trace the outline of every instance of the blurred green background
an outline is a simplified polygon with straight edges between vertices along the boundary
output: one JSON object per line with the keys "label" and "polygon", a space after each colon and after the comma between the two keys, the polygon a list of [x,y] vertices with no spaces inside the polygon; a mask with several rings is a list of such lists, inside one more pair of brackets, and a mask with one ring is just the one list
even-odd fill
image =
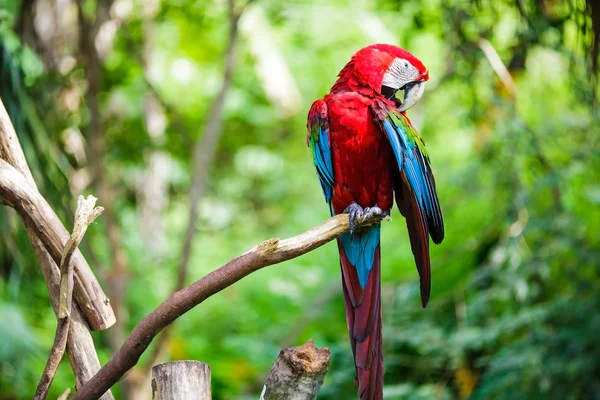
{"label": "blurred green background", "polygon": [[[382,229],[382,274],[386,399],[600,399],[600,121],[597,67],[600,38],[600,6],[594,0],[476,0],[375,1],[327,0],[256,0],[248,4],[236,1],[233,13],[240,15],[231,80],[225,92],[220,135],[199,207],[187,279],[188,284],[269,237],[290,237],[326,220],[328,213],[305,141],[305,117],[312,101],[327,93],[340,69],[357,49],[375,42],[395,43],[417,55],[429,69],[431,77],[421,102],[408,114],[428,145],[446,224],[446,241],[432,248],[432,298],[427,309],[420,308],[418,279],[403,219],[396,210]],[[231,13],[225,0],[85,0],[78,7],[73,0],[0,0],[0,96],[10,113],[39,187],[69,229],[77,195],[94,193],[112,212],[90,227],[81,248],[120,313],[121,326],[93,334],[102,364],[106,362],[123,337],[174,289],[188,220],[194,144],[204,139],[212,105],[222,88],[226,49],[231,38]],[[257,399],[273,361],[282,347],[301,344],[309,338],[332,351],[332,363],[319,399],[355,398],[354,372],[344,313],[336,246],[329,244],[305,256],[257,272],[213,297],[176,321],[161,359],[197,359],[212,365],[214,399]],[[46,360],[56,324],[39,267],[17,214],[2,206],[0,220],[0,399],[30,399]],[[65,357],[51,388],[51,399],[75,384]],[[112,390],[117,398],[141,398],[125,386],[140,385],[142,369],[138,367]],[[107,231],[115,229],[121,238],[111,243]]]}

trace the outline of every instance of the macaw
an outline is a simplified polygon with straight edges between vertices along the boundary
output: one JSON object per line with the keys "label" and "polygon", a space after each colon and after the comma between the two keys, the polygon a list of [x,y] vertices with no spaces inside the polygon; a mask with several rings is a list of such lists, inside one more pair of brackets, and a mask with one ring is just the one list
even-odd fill
{"label": "macaw", "polygon": [[[430,294],[430,269],[429,238],[438,245],[444,239],[444,225],[428,154],[423,141],[405,114],[422,96],[425,82],[429,79],[428,71],[421,62],[409,52],[393,45],[375,44],[358,50],[341,71],[329,94],[313,103],[308,115],[307,128],[307,139],[323,192],[331,215],[349,213],[350,231],[337,239],[340,261],[347,322],[358,382],[358,394],[361,400],[383,399],[383,372],[380,276],[380,224],[355,229],[356,224],[373,215],[389,215],[393,205],[393,195],[400,211],[406,220],[412,250],[419,274],[422,307],[426,307]],[[403,102],[395,97],[398,90],[404,90]]]}

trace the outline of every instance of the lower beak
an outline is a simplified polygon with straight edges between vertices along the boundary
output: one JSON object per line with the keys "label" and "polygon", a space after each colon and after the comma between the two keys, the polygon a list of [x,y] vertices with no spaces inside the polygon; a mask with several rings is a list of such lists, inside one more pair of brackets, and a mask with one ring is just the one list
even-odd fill
{"label": "lower beak", "polygon": [[401,112],[403,112],[411,108],[419,101],[423,94],[425,81],[414,81],[405,85],[403,104],[397,109]]}

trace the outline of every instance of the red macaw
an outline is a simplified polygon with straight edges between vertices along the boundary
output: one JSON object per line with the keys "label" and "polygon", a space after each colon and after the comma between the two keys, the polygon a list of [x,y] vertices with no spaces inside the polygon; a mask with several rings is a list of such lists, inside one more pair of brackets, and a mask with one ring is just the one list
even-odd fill
{"label": "red macaw", "polygon": [[[428,303],[430,292],[430,270],[429,237],[438,245],[444,238],[443,220],[428,155],[423,142],[404,113],[422,97],[425,81],[429,79],[428,71],[421,62],[406,50],[391,45],[376,44],[364,48],[355,53],[340,73],[329,94],[313,103],[308,116],[308,142],[312,150],[313,159],[331,215],[348,212],[350,221],[350,232],[341,236],[338,241],[347,322],[355,362],[358,393],[362,400],[383,399],[383,371],[380,278],[380,225],[354,229],[356,223],[373,214],[390,215],[394,193],[398,208],[406,220],[412,249],[420,277],[421,299],[423,307]],[[397,90],[404,90],[404,101],[396,99]]]}

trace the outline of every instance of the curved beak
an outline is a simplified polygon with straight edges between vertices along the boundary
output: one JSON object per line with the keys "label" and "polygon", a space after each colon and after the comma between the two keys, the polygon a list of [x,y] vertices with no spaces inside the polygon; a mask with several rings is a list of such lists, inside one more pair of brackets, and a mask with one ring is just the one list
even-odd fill
{"label": "curved beak", "polygon": [[404,86],[404,97],[402,105],[398,109],[401,113],[411,108],[419,101],[423,94],[425,81],[414,81],[409,83]]}

